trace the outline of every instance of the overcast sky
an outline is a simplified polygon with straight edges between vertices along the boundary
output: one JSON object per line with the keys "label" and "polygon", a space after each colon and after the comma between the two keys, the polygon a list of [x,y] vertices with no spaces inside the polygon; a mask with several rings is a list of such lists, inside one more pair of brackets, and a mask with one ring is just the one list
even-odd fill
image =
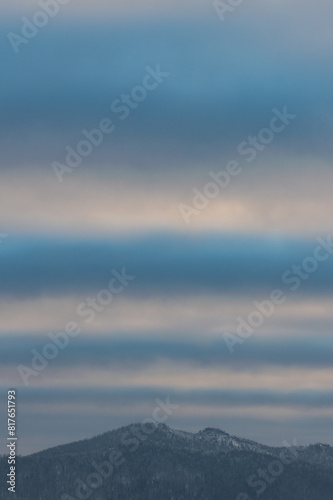
{"label": "overcast sky", "polygon": [[[332,85],[332,4],[328,1],[245,1],[221,18],[210,0],[74,1],[62,5],[52,19],[38,16],[39,4],[33,0],[1,1],[1,96],[0,139],[2,154],[0,194],[1,221],[0,230],[0,361],[2,402],[10,386],[18,389],[20,453],[25,454],[93,435],[152,416],[156,399],[169,398],[180,406],[167,420],[168,426],[195,431],[210,425],[238,435],[277,445],[296,438],[298,443],[333,442],[331,427],[333,412],[332,385],[332,296],[333,250],[330,242],[332,205],[332,136],[333,114]],[[24,378],[21,367],[33,370],[32,359],[70,322],[76,322],[80,330],[46,367]],[[236,337],[240,319],[245,321],[275,290],[280,290],[280,304],[245,338]],[[77,145],[106,120],[109,131],[78,160]],[[113,278],[112,302],[92,308],[87,303],[101,296]],[[28,28],[27,21],[45,20],[44,27]],[[228,182],[212,186],[213,178],[224,179],[229,170]],[[138,99],[120,103],[134,92]],[[0,422],[5,432],[4,406]],[[237,341],[230,351],[230,338]]]}

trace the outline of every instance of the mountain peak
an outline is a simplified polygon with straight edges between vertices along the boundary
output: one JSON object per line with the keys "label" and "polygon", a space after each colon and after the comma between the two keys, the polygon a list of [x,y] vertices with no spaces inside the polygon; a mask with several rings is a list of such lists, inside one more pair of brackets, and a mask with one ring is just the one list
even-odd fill
{"label": "mountain peak", "polygon": [[229,436],[229,434],[222,430],[218,428],[206,427],[206,428],[198,432],[200,433],[211,434],[215,434]]}

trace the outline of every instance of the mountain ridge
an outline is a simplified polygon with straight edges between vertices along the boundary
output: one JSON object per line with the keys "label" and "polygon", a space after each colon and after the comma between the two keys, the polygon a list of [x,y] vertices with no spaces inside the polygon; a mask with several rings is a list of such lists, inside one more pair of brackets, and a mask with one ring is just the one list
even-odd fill
{"label": "mountain ridge", "polygon": [[[253,500],[259,497],[263,500],[331,500],[333,484],[333,447],[319,443],[307,446],[288,445],[277,447],[268,446],[248,439],[230,435],[221,429],[208,427],[195,433],[170,428],[164,423],[135,423],[86,439],[51,448],[17,459],[17,494],[10,494],[1,487],[0,499],[14,498],[18,500],[118,500],[193,500]],[[3,456],[0,462],[0,473],[4,475],[7,465]]]}

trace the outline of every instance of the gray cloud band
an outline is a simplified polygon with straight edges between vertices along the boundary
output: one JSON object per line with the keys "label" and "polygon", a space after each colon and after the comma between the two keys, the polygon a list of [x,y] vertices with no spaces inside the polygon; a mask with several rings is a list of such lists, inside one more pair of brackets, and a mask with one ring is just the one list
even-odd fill
{"label": "gray cloud band", "polygon": [[[60,184],[64,179],[64,175],[72,173],[75,168],[81,165],[83,159],[91,155],[95,149],[103,143],[105,136],[114,132],[116,128],[114,121],[104,117],[99,123],[98,127],[92,130],[82,129],[81,134],[85,137],[74,148],[70,146],[66,146],[66,154],[64,163],[52,162],[52,168]],[[147,73],[143,78],[141,84],[134,87],[129,94],[123,94],[112,102],[111,107],[112,112],[122,121],[126,120],[130,115],[142,102],[146,100],[148,93],[156,89],[170,74],[160,69],[160,65],[157,65],[155,69],[149,66],[145,68]]]}
{"label": "gray cloud band", "polygon": [[[50,343],[45,344],[42,348],[40,354],[34,347],[31,351],[32,356],[31,367],[23,365],[18,365],[17,369],[20,376],[25,385],[28,385],[30,377],[36,377],[47,368],[50,360],[55,360],[58,356],[70,343],[70,339],[80,334],[82,330],[76,321],[68,321],[62,332],[58,332],[57,334],[49,333]],[[110,279],[106,288],[99,290],[95,298],[88,298],[86,302],[79,304],[76,310],[77,317],[83,317],[88,316],[85,320],[86,323],[92,323],[96,317],[96,314],[103,312],[105,308],[109,306],[113,300],[114,296],[120,294],[128,286],[129,282],[134,280],[136,276],[127,275],[125,268],[123,268],[120,274],[117,270],[112,270],[113,278]],[[87,306],[91,307],[89,310]]]}
{"label": "gray cloud band", "polygon": [[[190,224],[192,215],[198,215],[209,206],[211,200],[217,198],[230,184],[233,178],[238,177],[243,171],[240,158],[239,160],[232,160],[228,162],[225,169],[218,172],[213,171],[209,173],[211,180],[200,190],[196,188],[192,190],[194,194],[191,205],[183,203],[179,204],[178,208],[186,224]],[[240,156],[245,156],[248,163],[253,162],[257,157],[258,153],[263,152],[268,145],[272,143],[277,133],[281,133],[297,116],[288,112],[287,106],[284,106],[282,112],[275,108],[273,110],[274,115],[270,120],[269,127],[263,128],[258,132],[257,136],[249,136],[246,141],[241,142],[236,150]]]}
{"label": "gray cloud band", "polygon": [[[230,352],[233,353],[237,344],[243,344],[245,340],[252,336],[256,329],[262,327],[266,320],[271,317],[275,312],[277,307],[285,303],[288,297],[284,291],[280,289],[273,289],[270,294],[269,297],[262,301],[253,301],[255,308],[246,318],[240,317],[237,318],[237,324],[236,333],[224,333],[223,337]],[[318,243],[314,249],[311,255],[304,258],[299,266],[295,264],[281,275],[281,282],[288,287],[286,291],[294,292],[298,291],[304,282],[308,280],[313,274],[317,272],[321,264],[329,259],[333,254],[333,247],[332,236],[329,234],[326,240],[321,237],[316,238]]]}
{"label": "gray cloud band", "polygon": [[[0,358],[2,371],[20,366],[19,376],[29,382],[30,376],[35,377],[49,365],[51,360],[58,357],[52,369],[61,371],[64,367],[70,370],[85,367],[87,370],[97,368],[103,372],[111,368],[142,371],[163,361],[180,366],[185,365],[189,371],[196,368],[217,370],[222,369],[246,373],[254,364],[264,369],[269,367],[303,369],[330,369],[333,352],[333,341],[325,335],[318,335],[314,337],[302,336],[302,349],[300,349],[300,335],[282,338],[275,335],[253,337],[251,341],[246,343],[231,356],[223,338],[205,342],[185,340],[189,333],[188,331],[168,332],[158,332],[170,335],[168,340],[151,338],[156,331],[150,332],[150,338],[125,335],[123,331],[111,338],[105,336],[95,335],[91,338],[84,336],[79,337],[79,327],[70,322],[62,330],[50,332],[44,336],[24,338],[20,335],[2,336],[0,340]],[[21,347],[19,351],[15,348],[19,343]],[[76,336],[75,344],[70,341]],[[58,355],[66,349],[66,354]]]}
{"label": "gray cloud band", "polygon": [[[0,296],[17,297],[60,296],[64,294],[86,293],[95,292],[102,288],[111,262],[115,268],[121,268],[123,264],[123,256],[126,254],[128,265],[138,279],[128,292],[134,297],[157,295],[163,296],[178,293],[194,295],[199,291],[206,290],[213,294],[224,292],[246,294],[250,291],[266,294],[281,286],[281,275],[290,269],[284,280],[290,282],[290,286],[297,287],[297,279],[303,279],[292,266],[313,254],[313,242],[305,240],[281,239],[278,244],[268,239],[257,237],[222,236],[215,233],[207,233],[190,236],[169,232],[161,232],[140,237],[116,238],[109,240],[59,240],[31,238],[19,239],[12,237],[6,241],[6,252],[0,253]],[[330,293],[333,270],[332,258],[320,263],[310,280],[304,280],[300,293],[325,294]],[[323,242],[318,256],[333,250],[332,236],[328,236]],[[315,265],[308,260],[304,262],[305,268],[311,268]]]}

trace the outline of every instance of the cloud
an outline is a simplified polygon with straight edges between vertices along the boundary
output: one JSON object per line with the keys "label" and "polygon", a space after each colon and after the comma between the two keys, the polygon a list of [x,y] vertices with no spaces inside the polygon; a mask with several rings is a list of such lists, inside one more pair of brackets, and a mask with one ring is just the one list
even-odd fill
{"label": "cloud", "polygon": [[[254,308],[253,297],[249,295],[214,294],[214,293],[203,294],[199,293],[181,297],[165,296],[145,297],[121,296],[102,312],[89,326],[84,323],[84,318],[80,318],[79,324],[93,334],[112,336],[121,333],[122,337],[136,335],[151,335],[156,338],[175,333],[184,338],[190,335],[192,339],[200,338],[204,332],[206,339],[214,339],[226,331],[235,331],[237,316],[247,317]],[[9,300],[2,299],[0,309],[0,334],[19,333],[23,335],[28,331],[43,335],[48,331],[59,331],[76,316],[76,307],[87,299],[87,295],[83,292],[74,296],[66,294],[54,297],[37,297],[33,299]],[[331,296],[305,296],[300,297],[294,296],[276,309],[273,316],[258,331],[259,335],[274,335],[278,332],[281,336],[288,335],[311,335],[315,330],[319,336],[330,335],[333,316],[331,308]]]}
{"label": "cloud", "polygon": [[[135,278],[125,293],[151,296],[158,294],[192,294],[197,292],[234,293],[254,292],[259,293],[269,293],[275,288],[286,287],[287,281],[282,282],[282,275],[290,269],[289,280],[295,273],[290,270],[292,266],[301,264],[305,258],[313,256],[314,250],[318,245],[316,241],[281,239],[275,240],[251,236],[228,236],[215,233],[205,233],[193,235],[184,235],[177,233],[162,232],[135,237],[126,237],[102,240],[19,237],[12,236],[1,249],[0,258],[0,270],[2,278],[0,284],[0,292],[1,296],[31,297],[41,295],[54,295],[69,294],[84,290],[88,293],[107,287],[113,269],[120,271],[124,268]],[[318,270],[303,281],[301,291],[329,293],[331,284],[332,258],[318,264]],[[323,254],[328,252],[322,249]]]}
{"label": "cloud", "polygon": [[234,406],[273,406],[333,408],[333,391],[326,390],[322,391],[305,390],[288,392],[284,391],[265,390],[207,389],[178,390],[172,387],[115,387],[110,389],[97,387],[83,388],[74,387],[70,389],[60,388],[42,388],[20,389],[20,400],[23,405],[45,405],[49,404],[56,405],[73,405],[89,403],[89,405],[102,405],[111,406],[121,404],[125,405],[148,404],[158,397],[164,400],[168,397],[177,403],[192,404],[203,406],[207,405],[219,407],[223,405]]}
{"label": "cloud", "polygon": [[[117,337],[109,338],[105,336],[88,336],[84,335],[71,341],[64,351],[60,351],[56,359],[50,362],[50,367],[61,367],[72,368],[81,367],[87,370],[97,367],[115,367],[122,370],[145,370],[147,366],[166,361],[173,363],[186,364],[197,368],[223,367],[236,371],[247,371],[259,366],[266,367],[330,368],[333,351],[333,340],[329,337],[315,337],[305,336],[301,339],[297,336],[287,337],[272,336],[268,338],[254,336],[243,344],[231,355],[222,337],[212,340],[177,338],[174,333],[163,338],[145,337],[141,334],[139,338],[134,336]],[[2,335],[0,339],[1,350],[0,359],[3,366],[14,366],[18,364],[30,364],[35,352],[31,354],[32,348],[42,354],[43,347],[51,341],[49,337],[34,336],[30,334],[25,337],[12,335],[11,337]],[[14,348],[20,342],[20,351]]]}
{"label": "cloud", "polygon": [[[199,158],[205,161],[234,151],[243,138],[257,133],[270,119],[273,108],[286,106],[299,117],[290,131],[279,138],[279,148],[329,159],[332,151],[329,133],[333,114],[330,96],[332,71],[325,61],[309,55],[308,51],[299,54],[280,44],[271,36],[269,25],[261,24],[257,32],[251,28],[251,42],[249,38],[249,27],[241,23],[221,26],[219,22],[177,21],[168,19],[163,21],[130,22],[117,24],[94,24],[94,44],[85,34],[91,26],[69,23],[56,26],[37,37],[16,58],[9,45],[4,55],[3,70],[9,77],[0,83],[0,94],[4,99],[4,108],[0,121],[6,166],[24,168],[27,158],[39,166],[62,160],[67,145],[75,146],[82,139],[81,130],[94,128],[104,116],[114,119],[118,130],[85,163],[86,167],[105,162],[134,164],[138,168],[156,168],[157,159],[170,158],[170,169],[176,160],[190,161]],[[171,75],[124,123],[109,109],[112,102],[141,82],[147,65],[154,66],[158,64]],[[309,64],[316,68],[309,77]],[[21,148],[15,147],[18,139]],[[274,19],[269,24],[277,24]]]}
{"label": "cloud", "polygon": [[330,164],[292,156],[275,158],[269,154],[259,158],[255,165],[250,165],[243,159],[242,172],[198,213],[193,212],[187,225],[178,206],[185,204],[193,208],[194,188],[203,193],[206,185],[212,180],[208,172],[221,172],[233,156],[221,158],[213,162],[194,161],[191,166],[177,162],[178,170],[173,170],[167,157],[157,166],[155,171],[145,172],[128,166],[108,164],[103,167],[94,166],[89,172],[78,169],[66,177],[61,185],[51,168],[40,171],[32,168],[24,173],[15,171],[3,173],[0,188],[0,211],[6,213],[6,218],[0,230],[10,233],[45,233],[53,236],[70,234],[100,238],[104,235],[134,234],[156,230],[175,230],[184,232],[203,231],[225,231],[269,234],[277,238],[288,234],[294,237],[315,237],[330,231],[330,224],[325,214],[333,210],[333,204],[330,188],[333,181],[333,171]]}

